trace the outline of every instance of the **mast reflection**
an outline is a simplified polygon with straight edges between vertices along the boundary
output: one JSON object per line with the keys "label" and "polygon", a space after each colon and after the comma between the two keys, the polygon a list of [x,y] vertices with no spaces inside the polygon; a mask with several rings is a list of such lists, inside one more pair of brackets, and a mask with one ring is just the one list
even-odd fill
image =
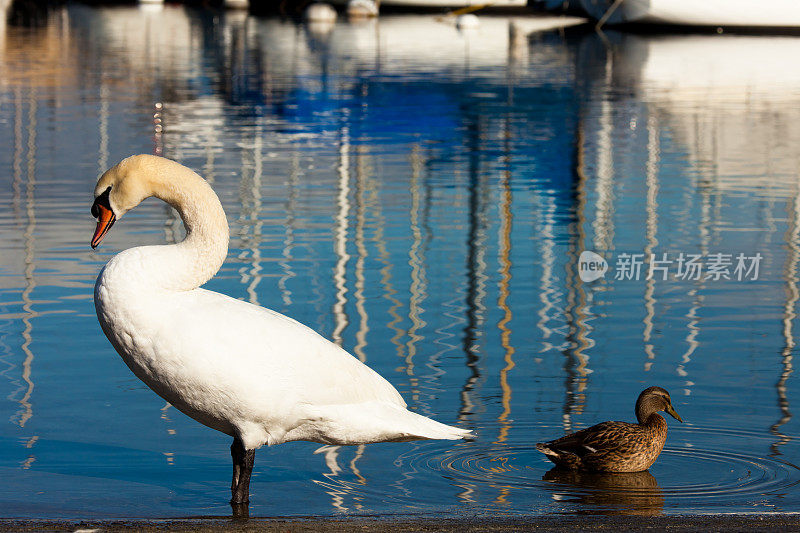
{"label": "mast reflection", "polygon": [[472,393],[482,380],[480,355],[484,348],[482,345],[483,329],[487,309],[485,302],[487,295],[486,285],[489,278],[486,273],[487,267],[485,256],[486,251],[487,231],[489,225],[488,212],[491,200],[488,173],[481,172],[478,147],[480,139],[478,125],[473,120],[467,127],[467,142],[469,146],[468,190],[469,196],[466,277],[466,325],[463,330],[462,339],[463,351],[466,357],[466,364],[470,373],[462,387],[459,420],[462,421],[484,409],[480,402],[480,397]]}
{"label": "mast reflection", "polygon": [[585,171],[583,127],[579,124],[576,148],[578,153],[575,164],[576,181],[574,202],[576,206],[574,218],[569,224],[569,242],[567,256],[565,283],[566,291],[566,302],[564,313],[567,324],[565,339],[567,346],[562,352],[565,357],[563,368],[565,372],[565,398],[562,410],[562,425],[566,432],[572,431],[572,415],[582,413],[585,400],[585,391],[588,384],[588,376],[592,371],[588,368],[589,356],[584,352],[595,344],[588,335],[590,329],[587,323],[588,303],[586,291],[577,273],[578,259],[585,246],[586,238],[585,231],[586,185],[588,180]]}
{"label": "mast reflection", "polygon": [[796,345],[793,332],[794,320],[797,316],[796,306],[800,296],[797,279],[798,262],[800,264],[800,191],[787,202],[787,206],[789,226],[785,236],[788,252],[783,271],[783,276],[785,285],[786,299],[783,308],[782,328],[783,346],[781,353],[781,371],[778,380],[775,385],[777,394],[777,402],[781,415],[779,419],[770,428],[770,432],[778,439],[770,447],[772,456],[781,456],[780,447],[791,441],[792,437],[782,432],[781,427],[788,423],[792,417],[787,390],[787,383],[793,372],[793,351]]}

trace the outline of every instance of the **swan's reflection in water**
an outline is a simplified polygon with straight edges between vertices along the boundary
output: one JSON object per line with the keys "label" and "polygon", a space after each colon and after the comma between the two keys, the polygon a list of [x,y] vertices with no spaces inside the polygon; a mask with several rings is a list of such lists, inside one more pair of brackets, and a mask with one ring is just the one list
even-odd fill
{"label": "swan's reflection in water", "polygon": [[548,482],[544,487],[552,492],[553,500],[564,500],[581,503],[585,507],[578,512],[589,513],[652,516],[662,515],[664,498],[662,490],[654,476],[649,471],[629,473],[599,473],[564,470],[556,467],[547,472],[542,479]]}

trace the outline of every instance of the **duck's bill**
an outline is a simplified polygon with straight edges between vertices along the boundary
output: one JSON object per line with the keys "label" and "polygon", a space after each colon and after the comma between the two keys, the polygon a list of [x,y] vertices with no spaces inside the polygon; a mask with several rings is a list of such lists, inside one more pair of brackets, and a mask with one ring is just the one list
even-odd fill
{"label": "duck's bill", "polygon": [[678,414],[671,405],[668,405],[665,411],[674,418],[683,423],[683,422],[682,418]]}
{"label": "duck's bill", "polygon": [[114,213],[109,209],[99,204],[95,204],[95,208],[97,209],[97,225],[91,242],[91,246],[94,250],[101,242],[113,225],[116,219]]}

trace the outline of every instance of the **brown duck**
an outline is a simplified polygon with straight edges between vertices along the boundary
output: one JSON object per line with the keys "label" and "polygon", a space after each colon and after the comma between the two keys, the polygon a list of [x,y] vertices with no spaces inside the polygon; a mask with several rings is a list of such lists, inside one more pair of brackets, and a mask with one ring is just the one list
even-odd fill
{"label": "brown duck", "polygon": [[684,422],[672,406],[669,393],[661,387],[649,387],[639,395],[635,408],[638,424],[614,421],[604,422],[546,443],[538,443],[536,447],[558,466],[566,469],[602,472],[637,472],[647,470],[655,461],[663,449],[666,439],[668,426],[665,420],[658,412],[665,411],[679,421]]}

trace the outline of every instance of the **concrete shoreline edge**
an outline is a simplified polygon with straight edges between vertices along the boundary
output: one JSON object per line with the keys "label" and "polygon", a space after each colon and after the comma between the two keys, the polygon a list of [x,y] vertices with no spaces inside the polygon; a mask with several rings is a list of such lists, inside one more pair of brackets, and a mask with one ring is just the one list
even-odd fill
{"label": "concrete shoreline edge", "polygon": [[388,516],[341,518],[337,517],[267,518],[254,518],[243,520],[228,518],[131,519],[56,520],[34,519],[0,519],[0,531],[28,532],[55,531],[137,531],[144,532],[167,531],[218,532],[230,531],[252,532],[303,532],[308,531],[333,533],[356,531],[418,531],[422,532],[445,531],[478,531],[499,532],[529,530],[552,531],[612,531],[616,532],[668,530],[672,532],[695,531],[782,531],[800,530],[800,514],[743,514],[632,516],[590,514],[592,515],[571,515],[467,517],[457,516],[413,518]]}

